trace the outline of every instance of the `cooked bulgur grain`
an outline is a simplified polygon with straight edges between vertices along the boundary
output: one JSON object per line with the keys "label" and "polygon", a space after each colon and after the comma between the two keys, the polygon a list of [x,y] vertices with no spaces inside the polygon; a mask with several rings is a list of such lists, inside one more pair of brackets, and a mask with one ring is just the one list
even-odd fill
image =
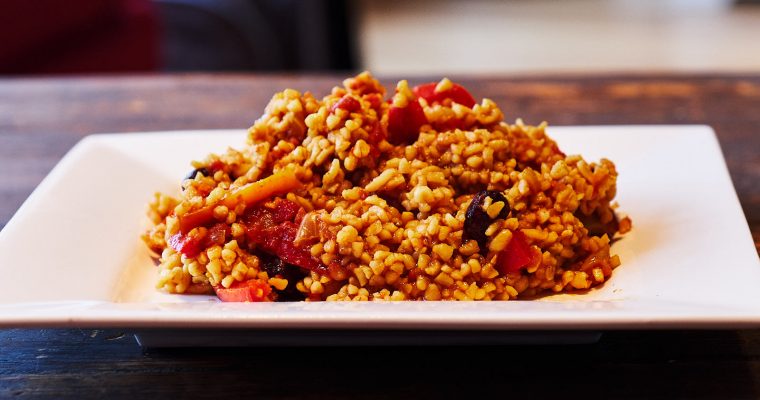
{"label": "cooked bulgur grain", "polygon": [[193,170],[182,183],[182,193],[177,199],[157,192],[147,211],[154,225],[142,238],[160,257],[158,288],[171,293],[216,293],[224,301],[309,300],[505,300],[547,293],[587,289],[605,282],[621,261],[610,253],[610,239],[631,229],[630,218],[618,219],[611,204],[616,192],[617,170],[610,160],[588,163],[580,155],[565,155],[545,132],[546,125],[505,124],[501,110],[488,98],[477,103],[465,89],[445,78],[439,82],[410,88],[405,80],[398,83],[394,96],[387,100],[385,89],[367,71],[345,81],[321,100],[291,89],[275,94],[262,115],[249,130],[247,147],[193,162]]}

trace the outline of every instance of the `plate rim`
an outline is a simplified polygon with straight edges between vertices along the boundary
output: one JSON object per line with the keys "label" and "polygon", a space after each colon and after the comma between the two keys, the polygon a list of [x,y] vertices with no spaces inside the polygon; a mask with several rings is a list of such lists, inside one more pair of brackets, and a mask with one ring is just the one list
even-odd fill
{"label": "plate rim", "polygon": [[[578,330],[601,329],[742,328],[760,328],[760,304],[731,310],[721,315],[701,316],[672,311],[655,315],[635,312],[615,313],[588,313],[581,315],[571,312],[550,321],[543,315],[536,317],[520,315],[510,320],[485,320],[481,318],[448,315],[446,320],[423,318],[413,313],[401,319],[398,314],[385,314],[360,318],[335,315],[322,315],[320,320],[282,314],[273,320],[237,314],[209,320],[180,313],[171,314],[156,308],[162,303],[120,303],[92,301],[68,302],[50,304],[34,303],[0,303],[0,327],[86,327],[234,329],[240,328],[273,329],[278,328],[293,329],[306,327],[320,329],[338,329],[350,327],[365,329],[451,329],[456,327],[475,330]],[[27,211],[28,205],[40,195],[70,163],[75,162],[78,154],[86,151],[88,147],[116,138],[130,140],[159,135],[206,135],[212,133],[241,134],[245,129],[233,128],[229,129],[201,129],[91,134],[81,139],[62,157],[23,203],[0,232],[0,241],[5,240],[9,231]],[[751,239],[751,231],[730,174],[717,135],[709,125],[656,124],[652,125],[581,125],[553,126],[549,128],[596,129],[616,129],[678,128],[700,130],[710,135],[719,152],[725,176],[731,187],[734,200],[743,219],[742,227]],[[23,315],[14,310],[14,305],[30,309]],[[148,305],[147,309],[123,308],[120,304],[135,306]]]}

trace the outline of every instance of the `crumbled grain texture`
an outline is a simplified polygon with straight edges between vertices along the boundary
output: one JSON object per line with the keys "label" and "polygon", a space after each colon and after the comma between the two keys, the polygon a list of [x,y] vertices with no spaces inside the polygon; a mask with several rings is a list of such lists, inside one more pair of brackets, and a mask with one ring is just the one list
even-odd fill
{"label": "crumbled grain texture", "polygon": [[[546,123],[531,126],[518,119],[513,125],[503,121],[503,112],[488,98],[469,107],[450,101],[436,102],[415,98],[406,82],[402,80],[390,102],[379,82],[366,72],[348,79],[320,101],[311,94],[288,89],[274,95],[263,114],[248,131],[248,146],[191,163],[200,172],[185,181],[179,198],[156,193],[148,208],[153,227],[142,236],[149,247],[160,255],[158,288],[171,293],[212,293],[212,287],[229,287],[252,278],[262,280],[273,288],[270,301],[287,289],[309,300],[505,300],[555,292],[585,290],[608,280],[621,259],[610,253],[610,236],[592,236],[583,221],[592,220],[614,228],[611,233],[623,234],[632,228],[630,218],[617,219],[611,203],[616,193],[617,170],[611,161],[588,162],[578,155],[565,155],[546,133]],[[281,270],[265,270],[261,259],[274,251],[252,240],[252,206],[221,204],[227,193],[286,168],[292,168],[303,186],[279,198],[300,210],[290,223],[299,228],[289,244],[301,250],[319,266],[290,277]],[[414,143],[394,146],[386,140],[390,107],[407,107],[410,101],[418,101],[427,119]],[[481,214],[489,220],[481,238],[473,241],[464,231],[468,209],[475,194],[487,190],[500,196],[485,196]],[[178,220],[204,207],[213,207],[213,223],[182,234]],[[523,241],[525,262],[515,270],[504,269]],[[446,78],[436,85],[436,94],[450,90],[453,84]],[[280,199],[262,205],[277,210]],[[203,248],[190,253],[190,245]]]}

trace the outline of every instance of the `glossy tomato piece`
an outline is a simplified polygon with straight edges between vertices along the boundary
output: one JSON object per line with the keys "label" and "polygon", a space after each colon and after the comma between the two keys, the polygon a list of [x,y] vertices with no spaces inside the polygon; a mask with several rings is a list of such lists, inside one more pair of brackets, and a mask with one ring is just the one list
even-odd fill
{"label": "glossy tomato piece", "polygon": [[292,222],[284,222],[271,229],[261,245],[264,250],[279,257],[286,262],[309,270],[320,271],[324,269],[321,263],[312,256],[308,246],[296,246],[294,242],[298,229],[298,225]]}
{"label": "glossy tomato piece", "polygon": [[296,223],[300,206],[288,200],[276,198],[274,208],[260,205],[246,212],[242,219],[246,229],[246,236],[249,241],[256,244],[262,250],[270,254],[277,256],[286,262],[310,270],[319,270],[324,268],[318,260],[311,256],[310,246],[299,246],[294,243],[300,225]]}
{"label": "glossy tomato piece", "polygon": [[368,140],[367,140],[370,145],[375,146],[381,142],[385,138],[385,134],[382,129],[381,124],[376,122],[373,127],[368,136]]}
{"label": "glossy tomato piece", "polygon": [[202,238],[179,233],[170,237],[168,243],[171,248],[189,258],[192,258],[198,255],[203,248],[202,243]]}
{"label": "glossy tomato piece", "polygon": [[389,108],[388,121],[388,141],[396,145],[411,144],[417,140],[421,127],[428,122],[423,109],[417,100],[410,100],[406,107],[400,107],[392,106]]}
{"label": "glossy tomato piece", "polygon": [[230,228],[226,223],[221,222],[215,224],[208,229],[207,234],[201,244],[203,248],[207,248],[214,245],[223,245],[226,241],[226,239],[229,234]]}
{"label": "glossy tomato piece", "polygon": [[215,286],[214,290],[218,298],[224,302],[260,302],[269,301],[268,297],[272,290],[268,284],[258,279],[247,280],[249,281],[238,282],[234,282],[228,289],[221,286]]}
{"label": "glossy tomato piece", "polygon": [[369,102],[371,108],[377,110],[380,108],[383,101],[383,96],[378,93],[370,93],[362,96],[362,99],[368,102]]}
{"label": "glossy tomato piece", "polygon": [[352,95],[346,94],[331,107],[329,111],[334,112],[338,109],[342,109],[350,112],[355,112],[361,110],[361,105],[358,100],[356,100]]}
{"label": "glossy tomato piece", "polygon": [[505,249],[498,256],[497,268],[502,274],[512,273],[516,273],[531,263],[532,259],[530,247],[527,243],[525,235],[520,230],[513,233],[512,238]]}
{"label": "glossy tomato piece", "polygon": [[440,92],[436,92],[435,89],[438,83],[433,82],[422,84],[414,87],[413,91],[416,96],[424,98],[429,104],[438,103],[443,103],[445,99],[449,99],[453,102],[472,108],[476,103],[474,97],[462,86],[452,82],[452,88]]}
{"label": "glossy tomato piece", "polygon": [[275,206],[273,210],[273,223],[278,224],[283,222],[290,221],[295,222],[298,216],[299,211],[302,209],[299,205],[291,201],[284,199],[279,198],[275,200]]}

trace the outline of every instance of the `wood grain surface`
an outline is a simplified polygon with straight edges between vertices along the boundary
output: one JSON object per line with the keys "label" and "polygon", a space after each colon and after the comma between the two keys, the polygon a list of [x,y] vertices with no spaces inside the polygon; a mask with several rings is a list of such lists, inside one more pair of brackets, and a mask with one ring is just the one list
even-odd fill
{"label": "wood grain surface", "polygon": [[[404,397],[425,398],[500,397],[578,394],[593,398],[754,398],[760,395],[760,331],[667,331],[606,333],[597,345],[547,346],[365,348],[191,349],[143,353],[130,335],[118,330],[38,329],[0,330],[0,398],[125,397],[221,397],[246,395],[256,398],[375,398]],[[74,78],[0,79],[0,169],[5,174],[0,190],[0,227],[4,226],[19,206],[61,157],[81,138],[91,133],[248,127],[260,114],[273,93],[286,87],[312,91],[317,97],[325,94],[343,77],[290,75],[220,75],[194,74],[161,76],[103,76]],[[760,75],[667,75],[581,76],[451,77],[469,88],[476,97],[490,97],[502,107],[508,120],[520,117],[530,124],[547,120],[552,125],[628,124],[708,124],[715,129],[756,246],[760,250]],[[410,80],[413,84],[428,80],[422,77]]]}

